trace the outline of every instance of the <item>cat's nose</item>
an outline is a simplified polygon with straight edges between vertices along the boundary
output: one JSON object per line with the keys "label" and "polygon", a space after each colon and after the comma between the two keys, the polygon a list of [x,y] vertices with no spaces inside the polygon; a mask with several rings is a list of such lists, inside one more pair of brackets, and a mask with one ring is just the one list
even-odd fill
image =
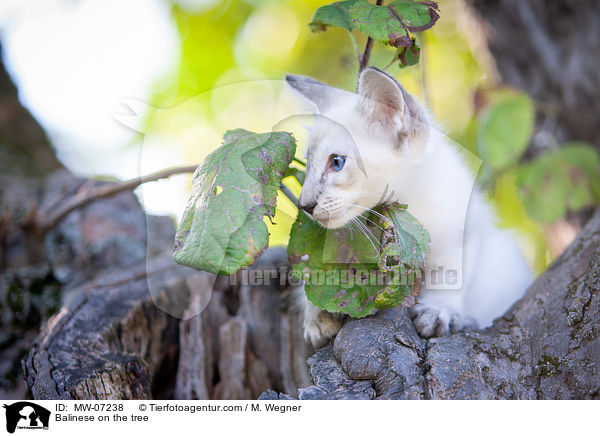
{"label": "cat's nose", "polygon": [[309,203],[305,205],[301,205],[301,208],[309,214],[313,215],[312,214],[315,208],[317,203],[316,202],[314,203]]}

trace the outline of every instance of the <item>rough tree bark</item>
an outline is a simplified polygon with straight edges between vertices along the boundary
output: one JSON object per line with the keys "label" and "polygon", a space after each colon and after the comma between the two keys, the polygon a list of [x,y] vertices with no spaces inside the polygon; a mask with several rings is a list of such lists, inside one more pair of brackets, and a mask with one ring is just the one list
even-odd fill
{"label": "rough tree bark", "polygon": [[[311,384],[305,365],[306,357],[305,344],[298,329],[294,330],[284,327],[297,324],[297,315],[283,304],[287,293],[282,293],[277,282],[256,286],[229,286],[227,278],[217,280],[213,286],[214,276],[175,264],[170,253],[163,252],[152,259],[149,263],[100,275],[71,291],[71,296],[58,314],[47,323],[23,364],[30,396],[37,399],[148,399],[153,398],[202,399],[256,399],[264,389],[277,389],[294,394],[298,387]],[[285,261],[285,250],[271,249],[265,253],[254,269],[275,268]],[[170,313],[182,313],[184,319],[169,315],[164,308]],[[239,293],[239,302],[233,301]]]}
{"label": "rough tree bark", "polygon": [[[295,372],[303,358],[299,354],[297,320],[281,311],[281,294],[277,286],[240,289],[214,288],[210,304],[200,316],[180,321],[159,310],[148,295],[147,279],[156,273],[165,284],[164,291],[153,298],[174,299],[179,307],[194,305],[193,293],[208,292],[190,278],[205,275],[173,264],[169,256],[159,261],[155,271],[132,270],[121,276],[110,276],[110,281],[100,278],[76,290],[74,299],[47,325],[25,363],[28,384],[33,398],[130,398],[171,397],[173,383],[177,385],[177,398],[255,398],[261,389],[270,388],[260,398],[342,399],[585,398],[600,398],[600,213],[599,209],[573,244],[534,284],[523,299],[489,329],[427,340],[419,337],[403,308],[384,311],[370,318],[348,321],[330,346],[320,350],[308,360],[313,385],[306,387],[308,380]],[[262,258],[256,268],[276,269],[282,261],[282,252]],[[230,293],[240,294],[239,306],[227,309],[224,304]],[[287,394],[278,394],[274,391],[286,390]],[[254,302],[245,306],[247,297]]]}
{"label": "rough tree bark", "polygon": [[[518,302],[490,328],[483,331],[473,331],[427,340],[418,336],[404,309],[399,308],[378,313],[374,317],[347,322],[334,340],[333,345],[321,350],[308,361],[316,385],[298,392],[299,398],[489,399],[600,399],[600,208],[576,240],[545,273],[536,280],[522,300]],[[270,391],[263,394],[262,398],[286,398]]]}
{"label": "rough tree bark", "polygon": [[[26,236],[21,225],[26,220],[47,176],[62,169],[43,130],[31,115],[19,102],[18,93],[1,61],[0,64],[0,398],[24,391],[19,385],[19,361],[36,335],[39,323],[55,310],[58,303],[57,283],[48,264],[37,258],[31,259],[27,252],[33,248]],[[0,44],[0,58],[3,49]]]}

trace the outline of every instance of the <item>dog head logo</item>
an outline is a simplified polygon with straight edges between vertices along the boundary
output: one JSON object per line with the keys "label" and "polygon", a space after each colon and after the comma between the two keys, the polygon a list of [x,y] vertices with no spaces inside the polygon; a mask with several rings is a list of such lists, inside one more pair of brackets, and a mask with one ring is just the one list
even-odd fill
{"label": "dog head logo", "polygon": [[50,416],[50,411],[39,405],[30,402],[22,401],[8,405],[4,405],[6,417],[6,428],[9,433],[14,433],[17,428],[22,429],[48,429]]}

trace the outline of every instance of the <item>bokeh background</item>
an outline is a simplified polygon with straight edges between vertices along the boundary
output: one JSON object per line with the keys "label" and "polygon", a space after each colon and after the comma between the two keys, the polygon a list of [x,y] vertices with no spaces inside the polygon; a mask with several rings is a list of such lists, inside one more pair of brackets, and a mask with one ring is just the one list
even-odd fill
{"label": "bokeh background", "polygon": [[[347,90],[355,88],[357,69],[355,52],[345,29],[330,28],[326,33],[312,33],[308,24],[316,8],[328,2],[311,0],[50,0],[3,0],[0,6],[0,27],[3,59],[19,91],[19,98],[47,131],[61,161],[80,176],[123,180],[175,165],[198,163],[218,145],[226,128],[261,128],[263,108],[286,72],[307,75]],[[543,108],[524,91],[503,85],[485,42],[486,30],[461,0],[439,0],[441,20],[431,29],[418,35],[423,54],[418,65],[401,69],[396,63],[386,70],[429,107],[449,136],[485,162],[477,178],[497,210],[501,226],[514,229],[532,266],[540,273],[576,235],[580,224],[570,216],[597,204],[600,194],[597,153],[583,141],[566,145],[542,127],[551,122]],[[179,217],[184,208],[191,178],[184,175],[146,185],[136,191],[149,212]],[[287,199],[281,197],[275,226],[271,226],[273,244],[285,244],[295,211]],[[376,43],[370,63],[381,68],[389,63],[394,50]],[[531,153],[532,137],[544,147],[544,151]],[[364,45],[364,37],[356,32],[359,47]]]}

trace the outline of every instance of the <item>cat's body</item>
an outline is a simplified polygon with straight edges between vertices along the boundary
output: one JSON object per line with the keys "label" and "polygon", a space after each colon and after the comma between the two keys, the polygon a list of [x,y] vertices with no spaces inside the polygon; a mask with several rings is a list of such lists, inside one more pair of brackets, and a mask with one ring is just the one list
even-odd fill
{"label": "cat's body", "polygon": [[[325,227],[338,228],[382,202],[398,202],[407,204],[410,212],[422,223],[431,236],[430,252],[427,257],[425,275],[427,287],[422,290],[413,311],[415,327],[425,337],[447,334],[467,326],[487,327],[521,297],[533,278],[512,236],[496,227],[493,213],[473,184],[473,175],[457,150],[437,128],[425,110],[390,77],[375,69],[367,69],[361,74],[357,94],[335,89],[301,76],[287,76],[288,83],[306,99],[315,105],[320,115],[311,130],[307,152],[307,173],[299,204],[316,220]],[[299,293],[304,311],[305,337],[318,346],[336,333],[341,326],[340,318],[319,309],[307,301],[302,288]]]}

